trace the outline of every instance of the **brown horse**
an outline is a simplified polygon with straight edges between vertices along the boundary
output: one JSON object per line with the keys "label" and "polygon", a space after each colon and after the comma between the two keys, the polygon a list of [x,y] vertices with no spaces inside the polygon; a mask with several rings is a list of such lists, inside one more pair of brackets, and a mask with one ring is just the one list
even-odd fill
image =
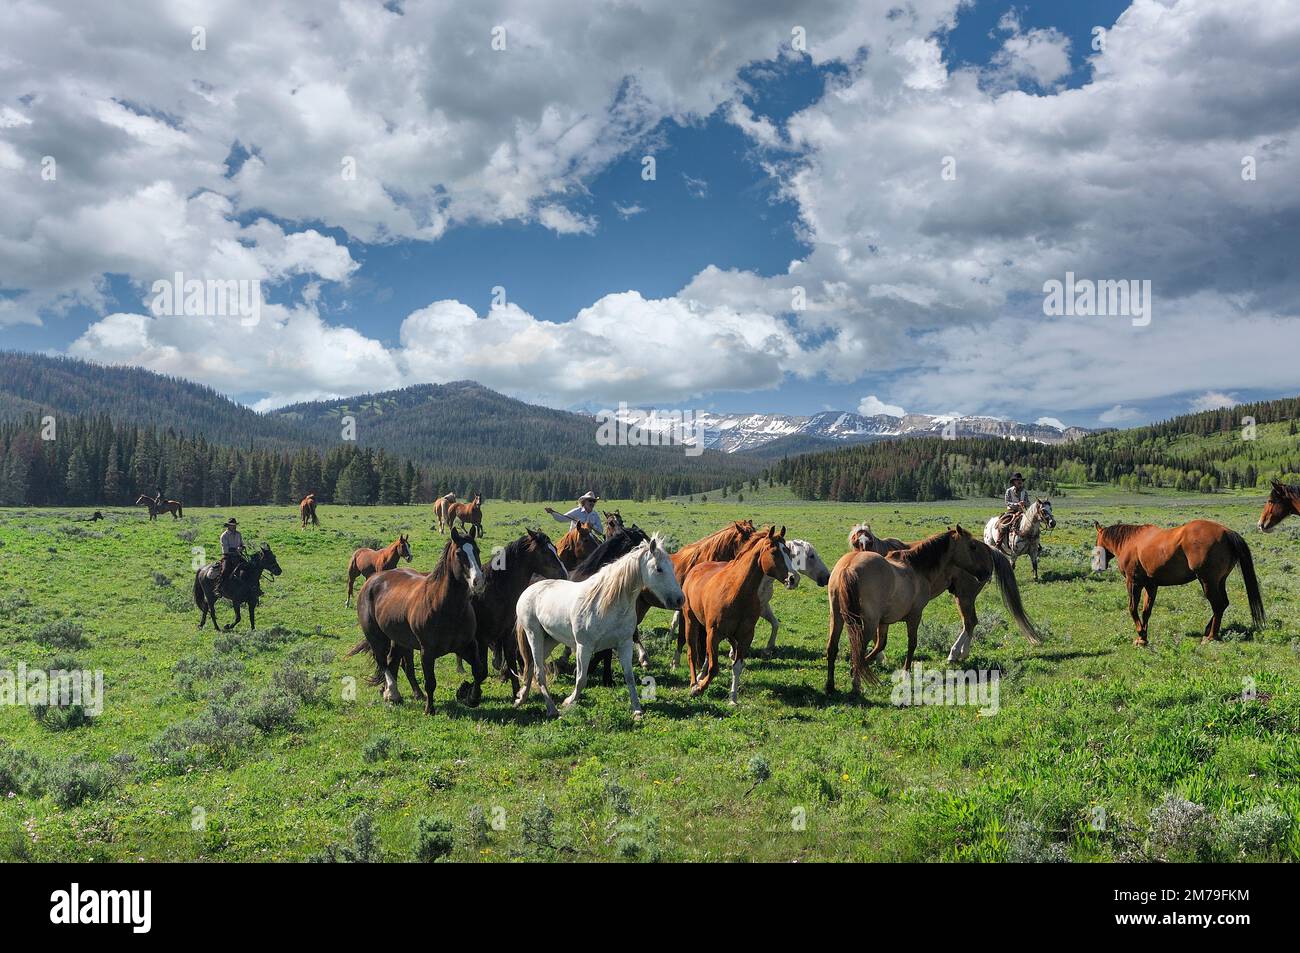
{"label": "brown horse", "polygon": [[1272,484],[1271,492],[1259,519],[1258,526],[1262,532],[1268,533],[1288,516],[1300,514],[1300,485],[1287,485],[1275,480]]}
{"label": "brown horse", "polygon": [[[973,596],[965,589],[969,578],[981,588],[995,573],[1006,604],[1031,645],[1041,642],[1023,611],[1013,571],[1007,558],[958,526],[884,557],[873,552],[851,551],[842,556],[833,569],[828,587],[830,622],[826,653],[827,667],[826,694],[834,693],[834,671],[840,635],[846,624],[849,631],[849,650],[854,692],[858,693],[863,676],[875,684],[878,680],[868,665],[885,650],[889,625],[903,620],[907,624],[908,648],[903,669],[910,670],[915,651],[918,629],[926,604],[945,590],[970,598],[973,607]],[[875,641],[869,654],[864,649],[868,632],[874,633]]]}
{"label": "brown horse", "polygon": [[557,553],[567,572],[571,572],[593,552],[600,543],[594,532],[587,524],[575,522],[557,544]]}
{"label": "brown horse", "polygon": [[395,663],[401,663],[404,652],[421,649],[425,689],[425,714],[432,714],[436,686],[435,665],[437,657],[452,652],[471,665],[474,682],[461,683],[456,699],[474,708],[481,700],[481,685],[488,675],[486,646],[476,640],[476,619],[470,596],[483,590],[484,577],[479,565],[479,551],[474,539],[451,528],[451,537],[435,569],[426,575],[406,568],[378,571],[363,588],[357,600],[358,622],[374,657],[385,701],[401,703],[395,675]]}
{"label": "brown horse", "polygon": [[175,500],[167,500],[160,497],[152,497],[145,495],[140,495],[135,505],[145,504],[148,508],[150,521],[154,521],[160,513],[170,513],[175,520],[183,517],[182,502]]}
{"label": "brown horse", "polygon": [[348,566],[348,585],[345,606],[351,606],[355,579],[359,576],[369,579],[375,572],[392,569],[397,566],[400,559],[405,559],[408,563],[412,559],[408,537],[402,534],[393,543],[381,550],[366,548],[359,548],[353,553]]}
{"label": "brown horse", "polygon": [[[1198,580],[1212,609],[1212,617],[1205,627],[1202,643],[1218,639],[1223,614],[1229,604],[1226,589],[1226,579],[1236,565],[1240,565],[1254,625],[1261,626],[1266,618],[1249,547],[1240,535],[1217,522],[1197,519],[1169,530],[1152,525],[1116,524],[1105,528],[1094,521],[1097,537],[1093,568],[1097,570],[1107,568],[1111,558],[1116,558],[1125,577],[1129,596],[1129,611],[1138,632],[1134,645],[1148,645],[1148,622],[1159,587],[1181,585]],[[1140,619],[1138,612],[1138,590],[1146,594]]]}
{"label": "brown horse", "polygon": [[785,528],[772,526],[751,538],[737,556],[731,560],[698,562],[687,574],[683,588],[685,602],[681,610],[682,627],[687,647],[692,697],[705,692],[718,670],[718,644],[725,639],[733,646],[730,704],[737,704],[739,681],[761,611],[759,592],[765,577],[780,581],[790,590],[798,585],[798,575],[784,541]]}
{"label": "brown horse", "polygon": [[450,528],[459,519],[462,531],[469,526],[469,534],[471,538],[483,537],[481,500],[481,494],[475,493],[469,503],[462,503],[452,502],[446,505],[445,510],[446,525]]}
{"label": "brown horse", "polygon": [[601,511],[604,521],[606,537],[613,536],[623,532],[626,528],[625,524],[620,511],[616,510],[611,512]]}
{"label": "brown horse", "polygon": [[305,528],[310,523],[313,525],[319,525],[319,521],[316,510],[317,505],[314,493],[309,493],[302,500],[299,505],[301,524],[301,528]]}
{"label": "brown horse", "polygon": [[[727,561],[735,558],[756,531],[752,520],[747,519],[733,522],[712,534],[695,542],[681,547],[671,557],[679,584],[683,584],[687,575],[694,566],[702,562]],[[675,617],[669,629],[676,628],[677,636],[673,664],[674,669],[678,666],[685,642],[684,627],[680,625],[680,619]],[[637,604],[637,621],[638,625],[651,607],[665,608],[653,601],[649,594],[643,593]]]}
{"label": "brown horse", "polygon": [[445,529],[450,527],[450,520],[448,516],[447,509],[450,505],[456,502],[456,493],[450,492],[435,500],[432,504],[436,521],[435,525],[439,532],[445,532]]}

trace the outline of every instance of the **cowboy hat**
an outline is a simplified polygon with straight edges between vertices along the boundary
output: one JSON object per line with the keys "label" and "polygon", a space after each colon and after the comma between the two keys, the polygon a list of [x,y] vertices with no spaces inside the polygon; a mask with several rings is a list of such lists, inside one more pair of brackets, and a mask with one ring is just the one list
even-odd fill
{"label": "cowboy hat", "polygon": [[1014,481],[1018,480],[1023,482],[1024,478],[1021,473],[1017,472],[1012,475],[1011,480]]}
{"label": "cowboy hat", "polygon": [[578,498],[578,502],[581,502],[589,500],[596,503],[600,498],[592,491],[588,491]]}
{"label": "cowboy hat", "polygon": [[228,526],[237,526],[237,522],[235,518],[232,517],[226,521],[223,525]]}

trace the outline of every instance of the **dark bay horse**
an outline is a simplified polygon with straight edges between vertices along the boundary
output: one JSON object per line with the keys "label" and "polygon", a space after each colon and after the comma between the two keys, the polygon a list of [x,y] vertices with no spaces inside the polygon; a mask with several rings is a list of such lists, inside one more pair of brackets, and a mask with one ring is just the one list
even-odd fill
{"label": "dark bay horse", "polygon": [[463,531],[468,525],[470,538],[483,537],[482,523],[481,494],[475,493],[469,503],[452,502],[446,505],[445,510],[446,523],[449,528],[459,519]]}
{"label": "dark bay horse", "polygon": [[[476,640],[479,645],[492,650],[499,670],[511,681],[513,698],[519,691],[516,672],[520,671],[514,627],[516,604],[522,592],[538,578],[551,579],[568,578],[548,536],[539,530],[531,529],[493,556],[484,572],[484,586],[482,592],[470,595],[474,612]],[[401,664],[417,700],[425,698],[414,673],[413,651],[402,650]],[[362,639],[347,656],[370,650],[369,641]]]}
{"label": "dark bay horse", "polygon": [[183,517],[183,509],[181,501],[164,499],[160,497],[152,497],[145,495],[139,495],[135,505],[147,505],[150,520],[154,522],[159,514],[170,513],[175,520]]}
{"label": "dark bay horse", "polygon": [[557,550],[560,560],[570,572],[596,549],[600,543],[594,532],[587,524],[574,522],[558,543]]}
{"label": "dark bay horse", "polygon": [[1293,515],[1300,515],[1300,485],[1287,485],[1275,480],[1272,484],[1271,492],[1259,519],[1258,526],[1262,532],[1268,533],[1287,517]]}
{"label": "dark bay horse", "polygon": [[[873,683],[879,681],[868,666],[885,649],[889,625],[903,620],[908,626],[908,649],[903,669],[910,670],[924,607],[946,589],[958,596],[959,606],[969,598],[973,616],[974,595],[995,575],[1005,604],[1031,645],[1041,641],[1024,612],[1010,560],[958,526],[888,555],[853,550],[842,556],[833,569],[828,587],[830,622],[826,654],[827,666],[826,694],[834,693],[834,671],[840,635],[846,624],[849,631],[849,650],[854,692],[858,693],[863,676]],[[874,634],[874,644],[869,654],[864,650],[867,634]],[[963,611],[963,633],[953,651],[967,638],[966,617]]]}
{"label": "dark bay horse", "polygon": [[[1229,604],[1226,589],[1226,579],[1234,567],[1240,565],[1254,626],[1261,626],[1266,619],[1249,546],[1240,535],[1217,522],[1197,519],[1170,530],[1151,525],[1116,524],[1105,528],[1094,521],[1097,537],[1093,568],[1099,570],[1108,567],[1111,558],[1115,558],[1125,576],[1129,597],[1129,611],[1138,632],[1133,644],[1143,646],[1148,644],[1148,622],[1159,587],[1181,585],[1197,580],[1212,608],[1212,616],[1205,628],[1202,643],[1218,639],[1223,614]],[[1138,591],[1145,592],[1145,601],[1140,618],[1138,612]]]}
{"label": "dark bay horse", "polygon": [[683,588],[685,601],[681,610],[683,636],[687,646],[692,696],[703,694],[718,671],[718,646],[724,639],[732,645],[731,705],[737,704],[739,681],[761,612],[760,589],[766,578],[781,581],[789,590],[797,587],[799,577],[785,544],[785,528],[772,526],[752,536],[741,551],[732,560],[699,562],[688,572]]}
{"label": "dark bay horse", "polygon": [[348,568],[348,585],[345,606],[351,606],[355,580],[359,575],[367,579],[376,572],[395,568],[402,558],[409,562],[412,558],[407,535],[402,534],[392,544],[380,550],[365,548],[359,548],[352,553]]}
{"label": "dark bay horse", "polygon": [[316,510],[317,505],[314,493],[309,493],[302,500],[299,505],[301,524],[301,528],[305,528],[309,523],[313,525],[319,525],[319,521]]}
{"label": "dark bay horse", "polygon": [[240,604],[247,604],[251,630],[255,630],[255,611],[262,594],[260,584],[262,573],[267,571],[273,576],[281,576],[282,570],[268,544],[263,543],[250,559],[242,565],[235,568],[226,583],[219,587],[221,573],[217,563],[211,563],[196,572],[193,593],[195,603],[201,610],[201,618],[197,628],[202,629],[209,614],[215,627],[220,627],[215,615],[216,602],[222,597],[233,603],[235,616],[234,621],[223,628],[229,632],[240,620]]}
{"label": "dark bay horse", "polygon": [[392,703],[402,702],[395,676],[396,665],[402,661],[403,651],[421,650],[425,689],[425,714],[432,714],[436,686],[435,663],[439,656],[451,653],[470,663],[474,681],[460,684],[456,698],[473,708],[481,700],[481,686],[487,675],[486,647],[476,640],[476,617],[470,596],[484,588],[484,576],[480,568],[478,547],[473,538],[452,527],[451,536],[436,567],[428,575],[407,569],[382,570],[369,579],[357,599],[358,622],[375,660],[384,699]]}

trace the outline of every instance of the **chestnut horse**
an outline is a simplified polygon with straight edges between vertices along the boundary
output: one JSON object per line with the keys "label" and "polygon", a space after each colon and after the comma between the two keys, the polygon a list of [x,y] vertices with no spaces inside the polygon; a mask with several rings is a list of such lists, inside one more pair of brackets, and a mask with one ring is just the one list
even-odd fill
{"label": "chestnut horse", "polygon": [[[1107,568],[1111,558],[1116,558],[1125,577],[1129,596],[1129,611],[1138,633],[1134,645],[1148,645],[1148,622],[1159,587],[1181,585],[1197,580],[1212,608],[1212,617],[1205,627],[1202,643],[1218,639],[1223,614],[1229,604],[1226,589],[1226,579],[1236,565],[1240,565],[1255,628],[1265,623],[1265,613],[1249,547],[1239,534],[1217,522],[1198,519],[1169,530],[1152,525],[1116,524],[1105,528],[1094,521],[1097,537],[1093,568],[1097,570]],[[1138,590],[1145,592],[1145,601],[1140,619],[1138,613]]]}
{"label": "chestnut horse", "polygon": [[148,508],[150,522],[155,520],[160,513],[170,513],[175,520],[183,517],[183,509],[180,501],[140,495],[135,505],[145,504]]}
{"label": "chestnut horse", "polygon": [[397,566],[400,558],[410,562],[412,558],[407,535],[400,535],[393,543],[383,549],[358,548],[352,555],[348,568],[348,585],[345,606],[351,606],[355,579],[359,575],[367,579],[377,571],[392,569]]}
{"label": "chestnut horse", "polygon": [[600,543],[594,532],[587,524],[574,522],[556,546],[558,555],[566,570],[572,572],[578,564],[587,559]]}
{"label": "chestnut horse", "polygon": [[447,508],[452,504],[456,502],[456,493],[450,492],[435,500],[432,504],[436,521],[435,525],[439,532],[445,532],[445,529],[450,526],[450,519],[448,516]]}
{"label": "chestnut horse", "polygon": [[758,596],[765,578],[781,581],[789,589],[796,588],[799,577],[784,542],[785,528],[772,526],[752,537],[733,560],[698,562],[687,574],[683,589],[685,600],[681,610],[683,633],[687,647],[692,697],[705,692],[718,670],[718,645],[724,639],[732,645],[732,671],[729,703],[737,705],[739,681],[762,607]]}
{"label": "chestnut horse", "polygon": [[451,502],[445,506],[445,516],[447,527],[452,527],[456,521],[460,520],[462,532],[468,525],[470,538],[483,537],[482,523],[481,494],[475,493],[470,502],[466,503]]}
{"label": "chestnut horse", "polygon": [[[697,563],[712,561],[726,561],[734,558],[756,531],[752,520],[747,519],[733,522],[712,534],[697,541],[679,548],[671,557],[679,584],[684,582],[686,576]],[[675,617],[670,624],[670,631],[675,627],[677,631],[673,667],[677,668],[685,644],[683,627],[679,625],[680,619]],[[638,625],[651,607],[665,608],[653,601],[646,593],[638,602],[637,621]]]}
{"label": "chestnut horse", "polygon": [[319,525],[319,521],[316,510],[316,501],[314,493],[308,493],[301,501],[299,505],[301,524],[301,528],[305,528],[309,522],[313,525]]}
{"label": "chestnut horse", "polygon": [[[1034,645],[1042,643],[1022,607],[1014,573],[1007,558],[958,526],[888,555],[853,550],[842,556],[833,569],[828,587],[830,622],[826,653],[827,667],[826,694],[834,693],[834,671],[841,631],[846,624],[849,631],[849,650],[854,692],[860,691],[861,678],[879,682],[868,664],[884,651],[890,624],[906,621],[909,645],[903,669],[910,670],[923,611],[930,601],[945,590],[954,592],[960,603],[968,598],[973,609],[974,595],[996,574],[1003,601],[1027,639]],[[875,633],[874,646],[868,654],[865,650],[866,633]],[[963,635],[953,649],[967,636],[963,611]]]}
{"label": "chestnut horse", "polygon": [[1275,480],[1272,484],[1272,490],[1259,519],[1258,526],[1262,532],[1268,533],[1289,515],[1300,515],[1300,485],[1287,485]]}
{"label": "chestnut horse", "polygon": [[400,663],[404,653],[420,648],[426,692],[424,713],[432,714],[436,686],[435,667],[437,657],[452,652],[471,664],[474,681],[462,683],[456,694],[457,700],[475,708],[481,699],[481,686],[487,675],[486,646],[476,640],[476,619],[470,596],[483,590],[485,580],[479,564],[479,551],[474,539],[451,528],[451,537],[436,567],[427,575],[408,569],[390,569],[377,572],[362,589],[357,600],[358,621],[375,660],[384,700],[395,704],[402,702],[395,676],[395,663]]}

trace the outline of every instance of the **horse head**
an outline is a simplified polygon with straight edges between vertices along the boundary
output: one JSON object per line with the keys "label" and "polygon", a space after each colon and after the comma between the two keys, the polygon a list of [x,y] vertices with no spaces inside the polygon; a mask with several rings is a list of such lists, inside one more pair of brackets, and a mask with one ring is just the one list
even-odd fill
{"label": "horse head", "polygon": [[258,552],[254,558],[254,562],[259,571],[264,570],[270,572],[272,576],[278,576],[282,574],[282,570],[268,543],[263,542],[260,547]]}
{"label": "horse head", "polygon": [[485,578],[480,566],[479,550],[472,534],[461,534],[454,526],[451,531],[451,544],[454,550],[450,557],[450,570],[456,578],[466,581],[472,593],[478,595],[484,590]]}
{"label": "horse head", "polygon": [[1286,485],[1276,480],[1272,480],[1270,494],[1258,522],[1258,528],[1263,532],[1268,533],[1289,515],[1300,513],[1300,490]]}
{"label": "horse head", "polygon": [[528,558],[527,568],[533,575],[548,579],[567,579],[569,575],[558,555],[557,549],[548,536],[541,529],[526,529],[526,545],[525,552]]}
{"label": "horse head", "polygon": [[824,587],[829,583],[830,571],[812,544],[804,540],[794,539],[789,541],[786,545],[795,568],[799,573],[811,579],[820,587]]}
{"label": "horse head", "polygon": [[413,559],[409,545],[409,537],[405,534],[399,535],[399,556],[409,562]]}
{"label": "horse head", "polygon": [[1114,553],[1107,544],[1105,537],[1105,528],[1098,522],[1094,520],[1094,526],[1096,533],[1096,543],[1094,547],[1091,562],[1091,571],[1098,572],[1107,569]]}
{"label": "horse head", "polygon": [[673,611],[680,609],[685,601],[684,593],[676,577],[674,565],[663,543],[661,535],[657,533],[639,546],[642,585],[651,592],[662,606]]}
{"label": "horse head", "polygon": [[781,526],[779,532],[774,524],[757,537],[757,542],[752,544],[760,549],[759,563],[765,575],[783,583],[788,590],[798,587],[799,574],[785,541],[785,526]]}
{"label": "horse head", "polygon": [[1039,521],[1044,523],[1048,529],[1053,529],[1057,526],[1052,510],[1050,500],[1036,498],[1033,506],[1031,510],[1034,514],[1035,521]]}
{"label": "horse head", "polygon": [[948,531],[949,541],[949,552],[952,564],[974,576],[983,583],[991,577],[994,568],[990,548],[972,535],[958,524]]}
{"label": "horse head", "polygon": [[874,551],[874,535],[869,525],[864,522],[851,527],[848,538],[848,545],[851,550],[864,551]]}

